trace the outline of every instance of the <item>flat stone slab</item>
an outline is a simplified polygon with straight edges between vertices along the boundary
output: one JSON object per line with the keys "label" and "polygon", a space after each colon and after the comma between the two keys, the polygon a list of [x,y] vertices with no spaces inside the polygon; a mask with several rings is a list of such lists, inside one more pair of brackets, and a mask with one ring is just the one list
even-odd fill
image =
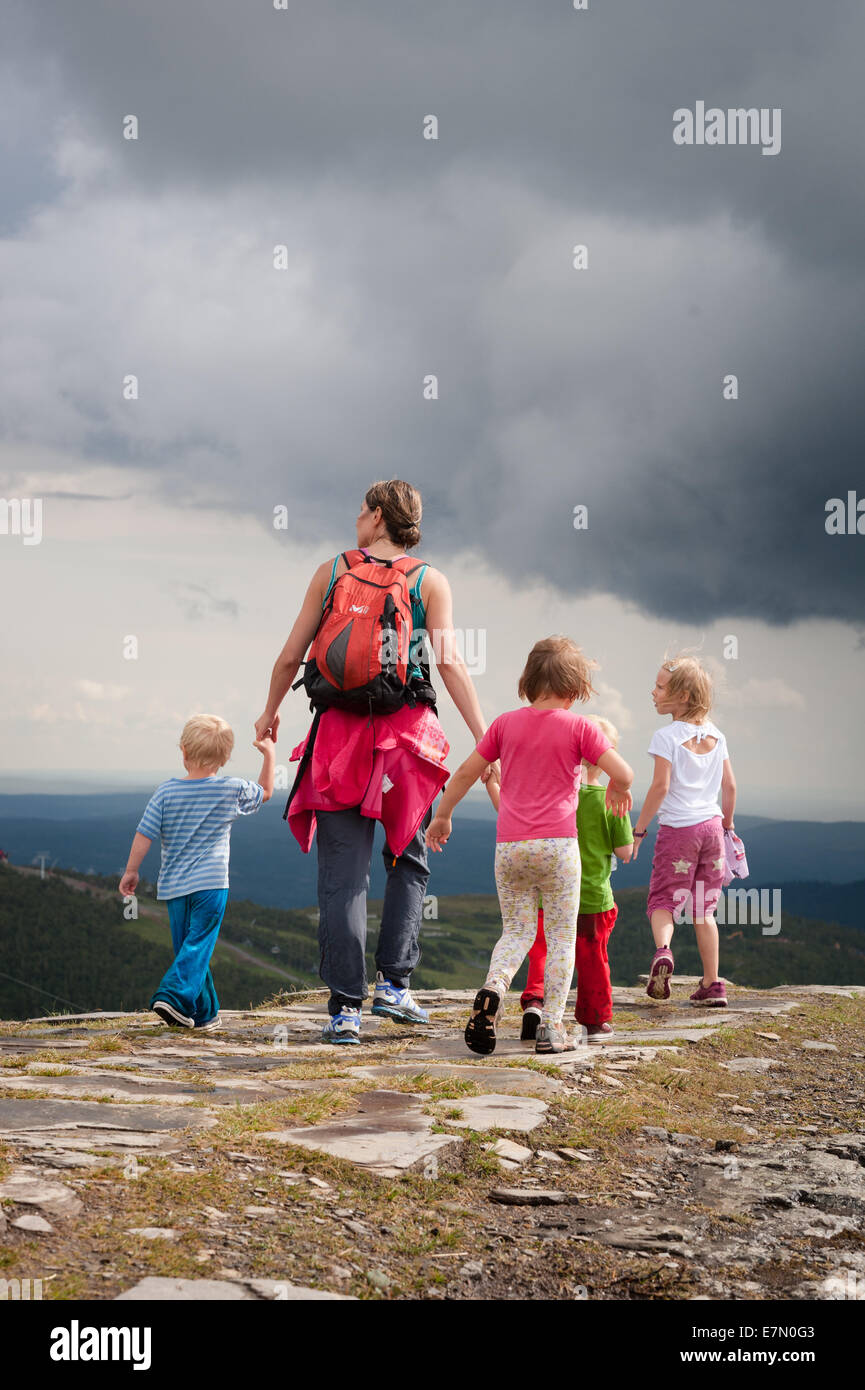
{"label": "flat stone slab", "polygon": [[26,1022],[60,1025],[66,1025],[72,1022],[81,1022],[103,1020],[132,1019],[140,1019],[148,1016],[138,1012],[120,1012],[100,1011],[98,1012],[44,1016],[28,1020]]}
{"label": "flat stone slab", "polygon": [[784,1064],[780,1059],[757,1057],[742,1057],[733,1059],[720,1064],[726,1069],[734,1073],[759,1074],[767,1072],[775,1068],[781,1068]]}
{"label": "flat stone slab", "polygon": [[54,1229],[51,1224],[42,1217],[36,1214],[27,1214],[11,1222],[12,1226],[26,1231],[37,1233],[48,1234],[53,1233]]}
{"label": "flat stone slab", "polygon": [[240,1072],[254,1073],[274,1070],[285,1066],[296,1060],[293,1049],[289,1051],[280,1049],[267,1055],[257,1054],[229,1054],[218,1056],[209,1056],[198,1061],[197,1065],[205,1074],[215,1070],[221,1073]]}
{"label": "flat stone slab", "polygon": [[18,1169],[0,1183],[0,1197],[18,1203],[37,1206],[52,1215],[62,1217],[78,1215],[83,1209],[83,1204],[72,1189],[62,1184],[47,1181],[26,1169]]}
{"label": "flat stone slab", "polygon": [[[616,1041],[620,1046],[639,1047],[646,1046],[673,1047],[679,1042],[698,1043],[719,1030],[719,1025],[706,1025],[695,1028],[693,1019],[688,1019],[688,1025],[677,1026],[665,1020],[665,1024],[654,1028],[629,1030],[617,1029],[615,1035]],[[611,1045],[607,1044],[602,1046],[592,1045],[579,1050],[586,1052],[607,1054]],[[543,1061],[551,1060],[544,1056]]]}
{"label": "flat stone slab", "polygon": [[212,1105],[236,1104],[250,1104],[259,1100],[276,1099],[280,1094],[275,1088],[255,1082],[224,1087],[191,1083],[161,1081],[157,1078],[139,1079],[130,1074],[106,1079],[99,1072],[81,1075],[28,1075],[7,1078],[0,1076],[0,1087],[9,1090],[46,1090],[60,1097],[68,1096],[72,1098],[79,1093],[113,1102],[142,1102],[187,1105],[204,1098]]}
{"label": "flat stone slab", "polygon": [[485,1150],[492,1152],[498,1157],[515,1165],[523,1163],[531,1159],[533,1154],[532,1150],[507,1139],[501,1138],[492,1143],[484,1144]]}
{"label": "flat stone slab", "polygon": [[546,1102],[534,1097],[493,1094],[443,1101],[442,1105],[462,1111],[461,1119],[448,1119],[445,1123],[456,1128],[465,1128],[479,1131],[497,1128],[513,1131],[530,1132],[543,1122],[548,1108]]}
{"label": "flat stone slab", "polygon": [[396,1063],[351,1069],[351,1075],[376,1080],[395,1078],[418,1077],[421,1089],[425,1079],[471,1081],[500,1093],[520,1095],[555,1095],[561,1091],[563,1082],[528,1069],[522,1070],[514,1067],[459,1065]]}
{"label": "flat stone slab", "polygon": [[423,1113],[421,1105],[428,1097],[417,1097],[398,1092],[377,1091],[364,1096],[358,1113],[319,1125],[259,1134],[260,1138],[328,1153],[335,1157],[347,1160],[383,1176],[397,1176],[421,1162],[462,1141],[459,1137],[432,1133],[433,1118]]}
{"label": "flat stone slab", "polygon": [[776,986],[769,993],[784,995],[799,995],[804,996],[825,994],[846,997],[854,997],[865,994],[865,985],[841,985],[835,986],[810,984],[792,986],[786,985]]}
{"label": "flat stone slab", "polygon": [[152,1132],[128,1130],[98,1129],[91,1127],[79,1129],[70,1128],[55,1130],[10,1131],[3,1134],[4,1143],[38,1151],[33,1155],[41,1161],[50,1161],[61,1166],[98,1166],[104,1160],[93,1158],[93,1150],[106,1150],[121,1153],[170,1153],[178,1151],[182,1146],[180,1141],[172,1137],[172,1131]]}
{"label": "flat stone slab", "polygon": [[95,1102],[45,1099],[33,1100],[0,1099],[0,1134],[9,1131],[33,1131],[63,1128],[74,1128],[159,1131],[212,1127],[217,1121],[198,1110],[173,1109],[156,1105],[105,1105]]}
{"label": "flat stone slab", "polygon": [[239,1282],[209,1279],[176,1279],[151,1276],[143,1279],[132,1288],[117,1296],[116,1301],[297,1301],[330,1300],[356,1301],[349,1295],[337,1294],[278,1281],[258,1279]]}
{"label": "flat stone slab", "polygon": [[[533,1043],[520,1041],[518,1037],[498,1036],[495,1053],[485,1058],[471,1052],[467,1047],[460,1033],[455,1032],[453,1036],[443,1037],[428,1037],[415,1039],[411,1048],[411,1057],[418,1060],[449,1061],[468,1063],[475,1068],[496,1067],[503,1060],[525,1060],[536,1057]],[[573,1058],[576,1054],[545,1054],[541,1060],[546,1064],[559,1065],[564,1057]],[[588,1053],[588,1046],[577,1050],[582,1053]]]}
{"label": "flat stone slab", "polygon": [[172,1228],[145,1227],[141,1228],[127,1228],[127,1233],[149,1240],[155,1240],[159,1239],[172,1241],[176,1239],[177,1231]]}

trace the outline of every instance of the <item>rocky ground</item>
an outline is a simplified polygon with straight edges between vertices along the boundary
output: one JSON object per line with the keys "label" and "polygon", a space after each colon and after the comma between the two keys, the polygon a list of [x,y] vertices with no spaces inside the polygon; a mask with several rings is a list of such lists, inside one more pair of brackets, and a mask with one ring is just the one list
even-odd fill
{"label": "rocky ground", "polygon": [[821,1299],[865,1298],[865,987],[782,988],[760,993],[732,987],[726,1013],[689,1007],[690,981],[677,979],[670,1004],[654,1005],[640,988],[617,990],[613,1041],[543,1060],[518,1039],[519,1005],[511,1000],[497,1051],[484,1060],[469,1053],[461,1038],[471,994],[438,992],[418,996],[432,1014],[429,1027],[409,1028],[365,1016],[363,1046],[332,1048],[318,1042],[324,995],[293,996],[274,1007],[223,1015],[224,1030],[201,1036],[165,1027],[150,1014],[99,1015],[0,1023],[0,1280],[40,1280],[43,1298],[360,1298]]}

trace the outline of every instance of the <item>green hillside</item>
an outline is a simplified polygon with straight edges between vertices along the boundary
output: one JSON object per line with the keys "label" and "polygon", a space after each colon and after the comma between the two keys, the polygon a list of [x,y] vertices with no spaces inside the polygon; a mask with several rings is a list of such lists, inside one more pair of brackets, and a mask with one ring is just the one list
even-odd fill
{"label": "green hillside", "polygon": [[[757,989],[783,984],[865,983],[865,935],[860,929],[782,913],[779,934],[765,937],[759,925],[721,927],[721,974],[737,983]],[[479,983],[501,926],[496,897],[470,896],[439,899],[439,921],[424,924],[421,939],[424,956],[413,978],[418,987],[466,987]],[[631,986],[648,970],[654,948],[645,911],[646,889],[633,889],[615,894],[620,913],[608,947],[612,979],[615,985]],[[693,929],[685,924],[676,930],[673,942],[677,973],[694,975],[702,972]],[[514,981],[515,989],[524,986],[525,966]]]}
{"label": "green hillside", "polygon": [[[94,876],[72,878],[58,871],[41,881],[37,874],[0,865],[0,1018],[32,1017],[42,1013],[145,1008],[172,955],[166,909],[142,887],[138,921],[125,921],[115,881]],[[212,965],[222,1005],[235,1009],[257,1004],[281,991],[319,987],[316,910],[279,910],[243,901],[230,903]],[[759,925],[722,928],[721,973],[738,983],[756,988],[805,983],[865,983],[865,939],[861,930],[782,913],[780,934],[764,937]],[[413,980],[418,988],[472,988],[482,981],[491,949],[500,931],[498,904],[493,896],[469,895],[438,899],[438,918],[422,922],[422,958]],[[632,986],[651,960],[652,944],[645,912],[645,889],[618,893],[619,917],[609,949],[614,984]],[[674,942],[678,973],[697,974],[701,968],[691,927],[678,928]],[[370,901],[368,974],[374,979],[374,953],[381,904]],[[523,987],[525,966],[514,984]]]}
{"label": "green hillside", "polygon": [[[58,1012],[86,1012],[94,1010],[132,1010],[146,1008],[155,988],[173,958],[165,905],[143,902],[139,921],[125,921],[122,902],[115,892],[110,895],[97,879],[75,888],[56,875],[41,878],[0,865],[0,1018],[23,1018]],[[289,966],[276,966],[276,958],[245,950],[241,958],[227,941],[217,946],[213,964],[221,1003],[227,1008],[244,1008],[261,1002],[281,987],[289,988],[313,983],[313,973],[289,978]],[[308,962],[318,955],[307,946]],[[241,921],[234,928],[243,936]]]}

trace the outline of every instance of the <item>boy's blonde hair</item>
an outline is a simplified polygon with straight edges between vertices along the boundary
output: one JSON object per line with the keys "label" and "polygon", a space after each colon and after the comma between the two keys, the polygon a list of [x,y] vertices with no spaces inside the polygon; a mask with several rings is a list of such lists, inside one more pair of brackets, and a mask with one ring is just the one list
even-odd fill
{"label": "boy's blonde hair", "polygon": [[198,714],[189,719],[184,726],[180,739],[180,746],[189,761],[201,767],[213,766],[222,767],[230,758],[234,744],[234,734],[228,723],[218,716],[209,714]]}
{"label": "boy's blonde hair", "polygon": [[[613,749],[617,748],[619,736],[618,731],[611,721],[601,716],[595,716],[591,715],[586,717],[593,723],[600,728],[609,741]],[[597,764],[590,763],[587,759],[581,760],[588,770],[593,771],[597,769]]]}
{"label": "boy's blonde hair", "polygon": [[712,707],[713,693],[713,679],[695,656],[681,654],[664,660],[661,667],[672,674],[666,689],[667,697],[677,701],[686,701],[686,708],[682,718],[687,722],[698,723],[705,719]]}
{"label": "boy's blonde hair", "polygon": [[597,663],[587,658],[572,640],[564,636],[557,635],[538,641],[532,648],[518,684],[518,695],[531,702],[548,694],[585,702],[594,692],[590,678],[590,671],[597,668]]}

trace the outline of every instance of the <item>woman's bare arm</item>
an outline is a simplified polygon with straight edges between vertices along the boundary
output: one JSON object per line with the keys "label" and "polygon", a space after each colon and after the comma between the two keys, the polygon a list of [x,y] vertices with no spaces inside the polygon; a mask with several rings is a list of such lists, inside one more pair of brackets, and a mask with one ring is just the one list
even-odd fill
{"label": "woman's bare arm", "polygon": [[453,624],[453,604],[450,586],[444,574],[430,567],[424,579],[422,589],[426,614],[427,631],[432,644],[437,666],[449,694],[476,741],[486,732],[486,725],[474,685],[464,661],[457,648]]}
{"label": "woman's bare arm", "polygon": [[265,710],[255,725],[256,739],[263,739],[269,732],[275,743],[279,722],[279,708],[294,680],[318,627],[332,565],[331,560],[319,566],[312,578],[299,613],[287,640],[274,665]]}

